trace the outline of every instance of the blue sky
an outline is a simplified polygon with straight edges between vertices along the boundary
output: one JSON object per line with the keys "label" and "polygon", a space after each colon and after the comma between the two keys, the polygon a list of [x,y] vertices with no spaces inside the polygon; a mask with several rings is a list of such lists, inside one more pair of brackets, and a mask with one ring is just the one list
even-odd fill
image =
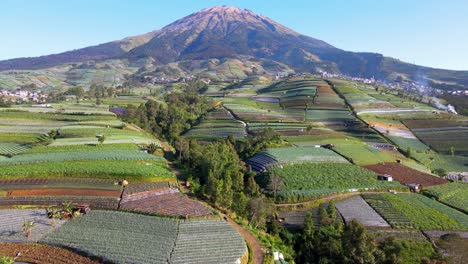
{"label": "blue sky", "polygon": [[0,59],[43,55],[81,48],[148,32],[162,27],[180,18],[203,8],[219,5],[231,5],[248,9],[268,17],[300,33],[323,40],[343,50],[377,52],[409,62],[421,65],[447,69],[468,70],[468,0],[447,0],[443,1],[429,0],[295,0],[284,1],[276,0],[249,0],[227,1],[205,0],[167,0],[163,1],[135,0],[0,0],[0,31],[2,38],[0,42]]}

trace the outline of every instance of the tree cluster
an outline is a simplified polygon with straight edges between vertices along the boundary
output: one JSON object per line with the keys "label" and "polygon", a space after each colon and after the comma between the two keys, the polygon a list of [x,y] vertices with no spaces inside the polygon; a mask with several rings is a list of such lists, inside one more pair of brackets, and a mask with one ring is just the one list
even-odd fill
{"label": "tree cluster", "polygon": [[[334,204],[332,200],[327,209],[321,205],[319,209],[318,228],[314,223],[314,221],[310,212],[306,215],[303,231],[296,240],[295,247],[297,255],[296,263],[328,263],[391,264],[405,263],[408,260],[403,258],[409,250],[413,251],[411,257],[419,257],[428,253],[416,242],[398,240],[392,237],[383,240],[379,242],[372,236],[367,234],[365,227],[355,220],[351,220],[345,227],[336,217]],[[421,257],[419,260],[429,261]],[[430,244],[426,243],[430,249]]]}
{"label": "tree cluster", "polygon": [[134,123],[146,130],[150,132],[159,135],[173,143],[183,132],[197,124],[212,106],[207,99],[187,90],[184,92],[175,92],[165,95],[164,103],[152,100],[146,102],[137,107],[131,105],[127,106],[126,111],[123,117],[124,121]]}

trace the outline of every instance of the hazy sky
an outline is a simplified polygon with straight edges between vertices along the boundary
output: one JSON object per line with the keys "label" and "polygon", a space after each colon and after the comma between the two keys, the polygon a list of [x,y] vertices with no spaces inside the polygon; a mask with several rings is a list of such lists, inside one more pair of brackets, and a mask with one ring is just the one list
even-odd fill
{"label": "hazy sky", "polygon": [[205,0],[145,0],[0,0],[0,31],[1,35],[0,48],[0,59],[34,56],[56,53],[98,44],[152,31],[200,9],[217,5],[231,5],[248,9],[268,17],[300,33],[323,40],[343,50],[377,52],[409,62],[432,67],[462,70],[468,70],[468,0],[302,0],[265,0],[249,0],[227,1]]}

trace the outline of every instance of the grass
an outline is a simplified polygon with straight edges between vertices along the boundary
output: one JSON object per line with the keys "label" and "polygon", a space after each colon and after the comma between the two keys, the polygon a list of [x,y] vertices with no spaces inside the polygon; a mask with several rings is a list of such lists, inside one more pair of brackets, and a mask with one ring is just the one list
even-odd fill
{"label": "grass", "polygon": [[335,144],[334,150],[353,161],[355,163],[359,165],[367,165],[380,163],[385,162],[393,162],[397,159],[385,151],[384,152],[372,147],[365,143],[355,140],[336,140],[331,143]]}
{"label": "grass", "polygon": [[399,148],[405,151],[409,148],[422,151],[427,150],[430,148],[427,146],[418,139],[416,138],[407,138],[396,136],[389,136],[387,135],[386,137],[396,144]]}
{"label": "grass", "polygon": [[354,120],[355,118],[352,114],[352,113],[346,110],[308,110],[306,114],[306,119],[309,120],[319,121],[319,120],[323,121],[342,120]]}
{"label": "grass", "polygon": [[30,144],[37,143],[41,141],[41,134],[23,133],[0,133],[0,142],[4,142],[22,144]]}
{"label": "grass", "polygon": [[410,155],[424,165],[432,170],[441,169],[447,172],[465,172],[467,169],[468,157],[464,156],[458,156],[444,155],[436,153],[432,151],[427,151],[423,152],[413,151]]}

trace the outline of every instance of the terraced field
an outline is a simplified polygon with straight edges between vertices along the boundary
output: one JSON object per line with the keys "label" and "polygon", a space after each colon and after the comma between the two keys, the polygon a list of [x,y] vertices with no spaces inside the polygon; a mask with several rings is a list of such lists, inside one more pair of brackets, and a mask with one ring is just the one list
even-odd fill
{"label": "terraced field", "polygon": [[412,229],[416,227],[408,217],[407,217],[394,206],[388,202],[385,195],[381,194],[364,194],[362,196],[368,204],[386,220],[393,228],[400,229]]}
{"label": "terraced field", "polygon": [[12,143],[0,143],[0,155],[7,156],[13,156],[21,153],[26,151],[30,149],[30,146],[22,144]]}
{"label": "terraced field", "polygon": [[25,263],[48,264],[80,263],[81,264],[98,264],[99,262],[83,256],[66,249],[40,244],[30,243],[0,243],[0,256],[16,257],[17,253],[21,251],[21,255],[15,260],[18,262]]}
{"label": "terraced field", "polygon": [[[382,194],[376,199],[380,202],[373,202],[366,199],[389,223],[393,225],[390,219],[395,215],[395,211],[404,216],[404,223],[409,219],[413,225],[419,228],[427,230],[466,230],[468,227],[468,216],[463,213],[422,195],[416,194],[406,194],[402,193],[397,195],[389,194]],[[378,204],[381,205],[379,210]]]}
{"label": "terraced field", "polygon": [[[286,147],[288,148],[283,148],[267,149],[264,153],[275,158],[279,162],[285,164],[297,163],[314,162],[331,162],[348,163],[348,161],[336,153],[331,150],[325,148],[319,147]],[[256,155],[261,155],[260,153]]]}
{"label": "terraced field", "polygon": [[179,227],[179,232],[171,258],[170,263],[180,264],[193,263],[240,263],[240,258],[246,254],[247,248],[243,239],[240,234],[235,231],[225,220],[196,220],[194,221],[181,221]]}
{"label": "terraced field", "polygon": [[42,239],[41,242],[52,245],[70,248],[95,256],[100,256],[109,261],[120,263],[168,263],[175,242],[177,237],[178,220],[139,215],[123,212],[101,211],[94,210],[82,217],[70,220],[55,232]]}
{"label": "terraced field", "polygon": [[442,185],[434,186],[425,190],[428,195],[434,197],[439,201],[459,209],[468,214],[468,184],[461,182],[452,182]]}
{"label": "terraced field", "polygon": [[172,181],[175,179],[173,174],[167,167],[166,163],[156,160],[146,160],[128,161],[124,162],[120,160],[91,160],[87,161],[71,161],[53,162],[29,164],[13,165],[3,166],[0,172],[0,179],[44,178],[48,178],[52,177],[56,178],[67,177],[88,178],[117,179],[128,179],[131,181]]}
{"label": "terraced field", "polygon": [[403,187],[397,182],[383,182],[377,180],[377,175],[373,172],[351,164],[341,163],[304,163],[302,164],[286,165],[281,168],[276,168],[270,171],[274,174],[279,175],[282,179],[284,183],[284,187],[278,193],[277,200],[283,202],[293,202],[302,201],[316,197],[330,194],[361,190],[382,189],[386,190],[389,189]]}
{"label": "terraced field", "polygon": [[[47,216],[46,209],[7,209],[5,210],[0,210],[0,242],[34,242],[40,240],[46,235],[54,231],[54,229],[60,227],[65,221],[55,219],[55,227],[51,225],[51,220]],[[23,233],[22,228],[23,224],[28,221],[33,221],[34,223],[30,237],[28,237]],[[1,253],[1,246],[0,251]]]}
{"label": "terraced field", "polygon": [[40,241],[47,244],[70,248],[95,256],[99,256],[108,261],[119,263],[236,263],[245,254],[247,249],[244,240],[229,224],[222,220],[209,220],[181,221],[174,219],[142,215],[123,212],[101,211],[94,210],[82,217],[70,220],[59,229]]}
{"label": "terraced field", "polygon": [[413,183],[421,184],[423,187],[437,185],[448,183],[445,179],[432,175],[418,171],[405,166],[398,163],[381,163],[383,164],[368,165],[364,167],[375,172],[379,174],[388,174],[393,176],[395,180],[403,184],[415,184]]}
{"label": "terraced field", "polygon": [[391,227],[373,208],[369,206],[361,196],[355,196],[353,197],[336,203],[336,207],[343,217],[346,223],[348,223],[353,220],[356,220],[362,224],[367,227]]}

